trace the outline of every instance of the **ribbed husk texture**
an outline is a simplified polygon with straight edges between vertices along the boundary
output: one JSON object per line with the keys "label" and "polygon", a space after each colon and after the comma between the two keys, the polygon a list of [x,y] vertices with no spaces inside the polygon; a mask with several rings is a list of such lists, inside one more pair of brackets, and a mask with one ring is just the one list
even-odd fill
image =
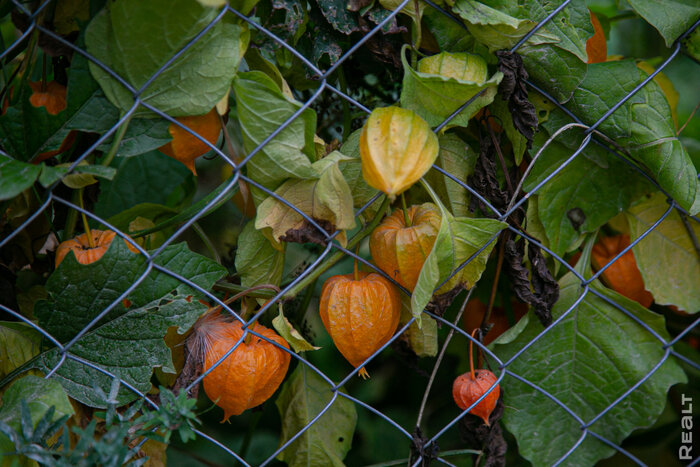
{"label": "ribbed husk texture", "polygon": [[[325,327],[338,349],[348,362],[356,368],[360,365],[392,337],[398,326],[401,308],[400,292],[393,284],[379,274],[360,272],[358,276],[359,280],[355,280],[353,274],[331,276],[323,285],[320,302],[320,316]],[[361,367],[359,374],[367,378],[367,371]]]}
{"label": "ribbed husk texture", "polygon": [[369,243],[371,255],[378,267],[404,287],[410,291],[414,289],[425,260],[432,249],[440,227],[441,215],[438,207],[431,203],[426,203],[408,208],[406,213],[409,220],[410,226],[406,226],[403,211],[398,209],[384,219],[378,227],[372,232]]}
{"label": "ribbed husk texture", "polygon": [[360,148],[363,176],[368,185],[384,192],[392,199],[406,190],[421,178],[432,166],[438,154],[439,145],[437,136],[433,132],[427,122],[410,110],[392,106],[374,110],[363,127],[360,139]]}
{"label": "ribbed husk texture", "polygon": [[[497,378],[491,371],[484,369],[475,370],[475,378],[472,378],[471,372],[464,373],[456,378],[453,384],[453,398],[460,409],[465,410],[487,391],[496,383]],[[469,412],[479,417],[483,420],[485,424],[489,425],[488,418],[496,406],[500,393],[500,388],[497,384],[496,387]]]}
{"label": "ribbed husk texture", "polygon": [[[257,336],[248,333],[247,339],[241,340],[244,332],[240,322],[227,322],[223,316],[219,314],[204,318],[204,322],[196,326],[197,338],[200,343],[199,347],[204,354],[203,372],[207,371],[240,340],[235,350],[230,354],[203,379],[203,386],[207,395],[213,402],[224,410],[223,422],[233,415],[239,415],[247,409],[255,407],[269,399],[281,384],[287,372],[290,361],[290,353]],[[289,350],[287,342],[274,331],[254,322],[248,329]]]}

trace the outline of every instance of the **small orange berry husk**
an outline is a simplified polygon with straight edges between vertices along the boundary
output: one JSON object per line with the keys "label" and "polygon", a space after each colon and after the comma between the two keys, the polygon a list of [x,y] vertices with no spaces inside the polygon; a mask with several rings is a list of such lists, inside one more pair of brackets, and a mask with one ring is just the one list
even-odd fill
{"label": "small orange berry husk", "polygon": [[[169,142],[158,149],[168,156],[182,162],[196,176],[195,163],[195,159],[209,152],[211,148],[190,132],[173,123],[169,124],[169,132],[173,139]],[[214,146],[219,138],[221,130],[221,124],[216,108],[204,115],[180,117],[176,118],[177,121],[199,135]]]}
{"label": "small orange berry husk", "polygon": [[[86,233],[79,235],[72,239],[62,242],[58,247],[56,251],[55,266],[58,267],[70,250],[73,251],[77,261],[81,264],[87,265],[100,259],[108,249],[116,235],[115,231],[107,230],[103,231],[95,229],[91,230],[94,247],[90,248],[90,244]],[[139,253],[139,250],[128,242],[126,242],[128,249],[135,253]]]}
{"label": "small orange berry husk", "polygon": [[[358,272],[358,280],[351,274],[331,276],[323,285],[319,308],[321,320],[337,348],[350,364],[356,368],[372,355],[393,336],[398,326],[401,309],[401,301],[398,289],[389,281],[377,273]],[[369,376],[363,366],[359,371],[359,375],[365,379]]]}
{"label": "small orange berry husk", "polygon": [[67,91],[66,87],[54,81],[45,83],[42,91],[42,81],[37,82],[28,82],[33,92],[29,99],[31,105],[38,108],[43,106],[49,114],[56,115],[65,109],[67,105],[66,97]]}
{"label": "small orange berry husk", "polygon": [[495,388],[474,407],[470,411],[470,413],[479,417],[483,420],[486,425],[489,425],[489,417],[496,405],[500,394],[500,386],[496,384],[497,378],[491,371],[484,369],[474,370],[474,379],[471,372],[464,373],[455,379],[452,390],[453,399],[460,409],[465,410],[487,391],[495,384]]}
{"label": "small orange berry husk", "polygon": [[[613,290],[647,308],[651,305],[654,299],[651,293],[645,289],[645,285],[641,273],[638,268],[633,252],[629,250],[602,272],[602,278]],[[626,234],[602,238],[594,246],[592,252],[592,262],[597,268],[601,268],[608,264],[617,254],[630,245],[630,237]]]}

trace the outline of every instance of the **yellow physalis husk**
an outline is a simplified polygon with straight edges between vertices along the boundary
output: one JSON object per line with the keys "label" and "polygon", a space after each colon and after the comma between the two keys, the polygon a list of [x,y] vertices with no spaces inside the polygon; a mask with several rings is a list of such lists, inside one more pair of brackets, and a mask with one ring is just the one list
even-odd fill
{"label": "yellow physalis husk", "polygon": [[421,178],[432,166],[438,154],[439,146],[438,139],[426,121],[412,111],[393,106],[374,110],[363,127],[360,139],[360,148],[363,177],[369,185],[384,192],[392,199],[406,190]]}

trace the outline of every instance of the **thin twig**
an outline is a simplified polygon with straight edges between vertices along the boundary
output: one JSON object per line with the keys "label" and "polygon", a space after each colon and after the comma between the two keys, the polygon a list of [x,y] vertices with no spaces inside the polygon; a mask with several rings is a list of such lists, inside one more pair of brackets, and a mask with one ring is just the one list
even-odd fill
{"label": "thin twig", "polygon": [[517,200],[517,197],[523,186],[527,177],[534,166],[534,164],[551,142],[553,142],[557,136],[563,132],[568,130],[573,127],[588,128],[586,125],[575,123],[570,123],[558,129],[542,146],[535,155],[522,176],[518,185],[513,193],[511,200],[506,208],[506,212],[510,210]]}
{"label": "thin twig", "polygon": [[[291,299],[302,290],[317,279],[321,275],[345,256],[344,251],[338,251],[329,257],[289,290],[284,295],[283,299]],[[390,204],[389,198],[385,196],[383,202],[374,218],[348,241],[346,249],[353,248],[363,239],[372,232],[384,216],[384,212]]]}
{"label": "thin twig", "polygon": [[[247,288],[238,284],[234,284],[224,281],[219,281],[213,285],[213,289],[218,291],[232,293],[236,294],[250,289]],[[267,299],[272,298],[277,294],[272,290],[257,290],[254,292],[247,295],[253,298],[260,298]]]}
{"label": "thin twig", "polygon": [[502,269],[502,266],[504,258],[504,250],[505,244],[508,238],[508,231],[505,231],[500,237],[498,255],[495,274],[490,295],[489,301],[486,312],[482,320],[480,328],[484,329],[490,318],[495,300],[498,285]]}
{"label": "thin twig", "polygon": [[[416,423],[416,427],[420,427],[425,408],[431,388],[436,376],[439,367],[447,350],[447,347],[455,331],[452,327],[445,340],[438,356],[431,374],[423,396]],[[468,292],[466,297],[462,305],[453,322],[454,326],[457,326],[466,308],[466,306],[475,288],[473,286]]]}
{"label": "thin twig", "polygon": [[[463,455],[467,454],[470,455],[474,455],[481,454],[482,451],[478,450],[470,449],[461,449],[457,450],[453,450],[441,452],[439,457],[442,458],[452,456]],[[372,464],[365,467],[390,467],[407,463],[411,459],[406,458],[402,459]]]}
{"label": "thin twig", "polygon": [[700,244],[696,235],[692,227],[688,221],[686,216],[683,213],[679,212],[678,213],[690,237],[699,260],[700,258]]}
{"label": "thin twig", "polygon": [[486,122],[486,126],[488,130],[492,143],[497,153],[509,192],[513,194],[513,188],[507,168],[505,160],[501,150],[500,145],[496,139],[495,134],[487,119]]}
{"label": "thin twig", "polygon": [[191,227],[199,237],[200,239],[205,245],[214,260],[219,264],[221,264],[221,258],[217,250],[212,242],[198,222],[194,222]]}
{"label": "thin twig", "polygon": [[690,122],[700,106],[700,102],[698,102],[698,103],[686,121],[677,132],[677,136],[680,136],[681,133],[689,123]]}

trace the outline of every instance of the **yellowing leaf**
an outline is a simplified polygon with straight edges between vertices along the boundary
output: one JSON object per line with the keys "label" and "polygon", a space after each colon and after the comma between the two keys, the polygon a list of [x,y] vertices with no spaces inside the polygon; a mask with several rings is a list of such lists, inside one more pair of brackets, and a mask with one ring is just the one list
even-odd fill
{"label": "yellowing leaf", "polygon": [[272,324],[276,331],[288,342],[295,352],[317,350],[321,348],[312,345],[304,339],[304,338],[293,326],[284,315],[282,308],[280,305],[279,315],[273,319]]}
{"label": "yellowing leaf", "polygon": [[0,322],[0,378],[4,378],[8,374],[32,358],[40,352],[41,335],[28,324],[17,322],[6,322]]}
{"label": "yellowing leaf", "polygon": [[[689,234],[677,211],[673,210],[660,224],[637,244],[633,248],[635,259],[643,277],[645,286],[652,294],[657,303],[665,305],[674,305],[689,313],[697,313],[700,309],[700,262]],[[657,193],[645,201],[629,209],[627,214],[632,242],[646,232],[668,209],[665,195]],[[700,227],[697,222],[689,219],[689,223],[696,237],[700,237]]]}
{"label": "yellowing leaf", "polygon": [[199,3],[206,7],[211,7],[218,8],[223,6],[226,5],[227,1],[225,0],[197,0]]}
{"label": "yellowing leaf", "polygon": [[[313,164],[312,168],[317,174],[318,178],[307,180],[291,179],[281,185],[275,192],[280,198],[285,200],[321,224],[330,223],[335,230],[347,230],[355,227],[352,193],[338,166],[340,162],[351,159],[336,151]],[[314,226],[309,226],[300,214],[286,204],[271,196],[260,204],[255,224],[256,229],[271,228],[273,238],[279,242],[285,235],[291,236],[307,234],[311,236],[321,235]],[[341,232],[337,237],[341,244],[346,245],[346,232]]]}

